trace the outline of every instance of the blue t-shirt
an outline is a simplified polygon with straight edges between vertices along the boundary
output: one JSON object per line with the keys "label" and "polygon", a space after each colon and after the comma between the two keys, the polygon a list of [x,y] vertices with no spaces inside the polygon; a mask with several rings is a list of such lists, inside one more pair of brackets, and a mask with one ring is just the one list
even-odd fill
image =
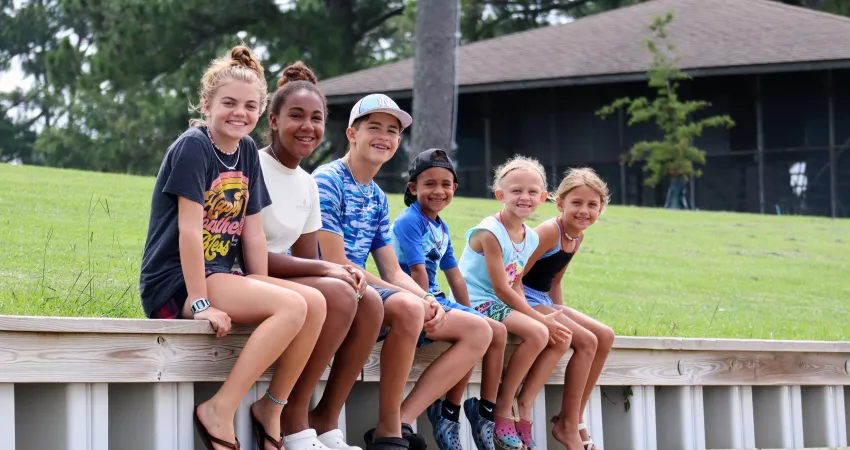
{"label": "blue t-shirt", "polygon": [[453,253],[448,227],[439,217],[436,221],[424,215],[418,202],[414,202],[400,214],[391,227],[392,243],[400,265],[403,271],[410,275],[410,266],[424,263],[429,282],[429,292],[436,293],[440,291],[437,281],[437,267],[444,271],[454,268],[458,265]]}
{"label": "blue t-shirt", "polygon": [[316,168],[312,174],[318,186],[322,224],[322,229],[343,236],[346,256],[351,262],[365,269],[366,259],[370,252],[391,244],[389,232],[390,225],[387,196],[372,179],[368,185],[361,185],[355,180],[342,161],[338,159]]}
{"label": "blue t-shirt", "polygon": [[511,287],[521,275],[528,260],[538,245],[539,241],[539,236],[531,227],[525,226],[525,238],[523,243],[514,244],[511,240],[507,231],[500,221],[493,216],[488,216],[477,225],[469,230],[466,235],[467,244],[462,253],[459,263],[459,268],[467,285],[471,305],[475,307],[489,301],[500,301],[496,295],[489,275],[486,266],[485,256],[476,252],[470,248],[468,243],[475,233],[485,231],[491,232],[497,239],[501,247],[503,264],[508,280]]}

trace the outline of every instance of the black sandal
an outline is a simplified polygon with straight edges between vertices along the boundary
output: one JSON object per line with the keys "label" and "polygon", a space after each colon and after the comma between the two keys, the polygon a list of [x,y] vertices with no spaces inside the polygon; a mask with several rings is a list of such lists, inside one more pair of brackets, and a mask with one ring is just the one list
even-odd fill
{"label": "black sandal", "polygon": [[256,418],[253,412],[253,407],[250,410],[250,415],[258,450],[264,450],[266,441],[271,443],[279,450],[283,448],[283,438],[279,441],[274,439],[274,438],[266,433],[263,425]]}
{"label": "black sandal", "polygon": [[393,437],[383,437],[381,438],[373,438],[367,445],[366,450],[405,450],[409,449],[409,442],[403,438]]}
{"label": "black sandal", "polygon": [[[414,432],[411,424],[401,423],[402,433],[402,438],[408,445],[411,450],[427,450],[427,442],[424,437]],[[375,438],[374,437],[375,428],[374,428],[367,431],[364,436],[364,440],[367,445],[367,447],[372,444],[373,440],[376,442],[385,438]],[[391,442],[387,441],[382,444],[388,444]],[[386,438],[387,439],[399,439],[397,438]]]}
{"label": "black sandal", "polygon": [[204,425],[201,422],[198,416],[198,409],[200,405],[197,405],[194,411],[194,423],[196,430],[200,436],[204,445],[207,450],[215,450],[213,446],[214,443],[233,450],[241,450],[241,447],[237,437],[235,444],[224,441],[211,435]]}

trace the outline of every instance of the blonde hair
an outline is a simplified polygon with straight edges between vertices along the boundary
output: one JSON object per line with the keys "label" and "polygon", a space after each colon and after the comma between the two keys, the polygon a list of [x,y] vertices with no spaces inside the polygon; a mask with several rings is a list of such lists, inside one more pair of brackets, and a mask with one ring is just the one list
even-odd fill
{"label": "blonde hair", "polygon": [[[239,45],[232,48],[228,55],[223,55],[213,60],[202,78],[199,90],[200,102],[196,105],[190,105],[190,111],[202,113],[203,106],[206,100],[211,101],[220,87],[227,82],[235,80],[253,84],[260,96],[259,102],[260,114],[265,110],[268,94],[268,89],[263,67],[251,49],[243,45]],[[206,125],[206,120],[199,118],[192,118],[189,123],[190,127]]]}
{"label": "blonde hair", "polygon": [[491,188],[494,192],[500,188],[500,184],[503,178],[509,173],[516,170],[528,171],[536,173],[540,176],[543,183],[544,192],[547,188],[547,181],[546,172],[544,168],[537,159],[516,155],[503,164],[499,166],[495,169],[493,183]]}
{"label": "blonde hair", "polygon": [[585,186],[589,188],[599,195],[601,203],[600,211],[610,202],[610,193],[607,185],[592,168],[569,168],[565,173],[563,178],[553,196],[555,200],[563,200],[569,192],[578,187]]}

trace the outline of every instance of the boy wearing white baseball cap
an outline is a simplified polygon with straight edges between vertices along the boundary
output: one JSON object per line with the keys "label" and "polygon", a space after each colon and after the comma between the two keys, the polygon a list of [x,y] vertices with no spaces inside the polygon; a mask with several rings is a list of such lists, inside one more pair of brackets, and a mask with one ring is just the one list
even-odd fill
{"label": "boy wearing white baseball cap", "polygon": [[[319,188],[322,228],[317,232],[321,258],[335,263],[356,265],[362,269],[370,286],[365,295],[379,295],[384,305],[383,327],[378,340],[383,342],[379,391],[379,420],[375,429],[368,432],[365,438],[368,450],[425,449],[425,440],[414,432],[410,424],[416,417],[402,417],[402,398],[416,348],[427,340],[453,342],[451,352],[458,356],[431,365],[405,400],[406,410],[422,412],[437,398],[460,380],[486,352],[492,333],[487,323],[481,320],[482,332],[470,332],[466,318],[467,314],[446,312],[431,294],[425,291],[400,267],[392,245],[387,197],[373,179],[383,164],[393,157],[401,142],[401,132],[412,124],[412,117],[385,94],[370,94],[359,100],[352,109],[346,134],[350,149],[344,157],[318,167],[312,174]],[[365,271],[366,259],[370,254],[381,275],[377,277]]]}

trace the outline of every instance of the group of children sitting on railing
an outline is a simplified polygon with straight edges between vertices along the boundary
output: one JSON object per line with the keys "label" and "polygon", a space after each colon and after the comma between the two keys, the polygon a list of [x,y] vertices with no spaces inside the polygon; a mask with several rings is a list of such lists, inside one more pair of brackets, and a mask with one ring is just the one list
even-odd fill
{"label": "group of children sitting on railing", "polygon": [[[615,338],[612,329],[564,305],[560,283],[568,264],[582,244],[584,230],[595,222],[610,199],[605,183],[590,169],[569,170],[553,195],[547,191],[546,172],[534,158],[515,157],[496,169],[492,188],[503,207],[466,232],[466,245],[457,261],[447,223],[438,215],[450,204],[458,184],[454,166],[444,149],[423,150],[410,164],[404,201],[408,207],[391,223],[387,197],[373,179],[383,164],[392,158],[413,118],[383,94],[369,94],[353,105],[345,134],[350,145],[347,154],[308,173],[298,166],[322,141],[327,115],[326,101],[311,70],[299,62],[285,69],[270,99],[263,69],[251,50],[239,45],[211,64],[201,81],[199,110],[206,120],[196,120],[167,150],[155,183],[140,279],[141,300],[148,317],[208,320],[219,337],[227,335],[232,322],[257,326],[217,394],[195,407],[195,427],[208,449],[237,449],[233,419],[243,396],[269,366],[275,369],[268,391],[249,410],[258,448],[300,450],[359,449],[346,443],[337,422],[342,408],[376,341],[381,341],[378,424],[365,435],[366,449],[424,449],[426,441],[409,425],[426,410],[439,449],[460,450],[459,413],[465,410],[477,449],[533,449],[531,414],[533,401],[563,355],[572,347],[575,351],[567,367],[561,413],[554,418],[553,436],[570,450],[596,450],[582,422],[583,411]],[[416,349],[435,340],[452,344],[421,375],[411,392],[402,399]],[[524,222],[552,195],[560,215],[531,229]],[[482,358],[481,397],[461,401],[474,364]],[[261,150],[249,136],[267,108],[270,129]],[[320,402],[310,411],[310,395],[333,358],[330,374]],[[502,373],[508,331],[521,339]],[[437,269],[443,270],[452,295],[443,294],[437,282]],[[381,276],[365,271],[369,254]]]}

